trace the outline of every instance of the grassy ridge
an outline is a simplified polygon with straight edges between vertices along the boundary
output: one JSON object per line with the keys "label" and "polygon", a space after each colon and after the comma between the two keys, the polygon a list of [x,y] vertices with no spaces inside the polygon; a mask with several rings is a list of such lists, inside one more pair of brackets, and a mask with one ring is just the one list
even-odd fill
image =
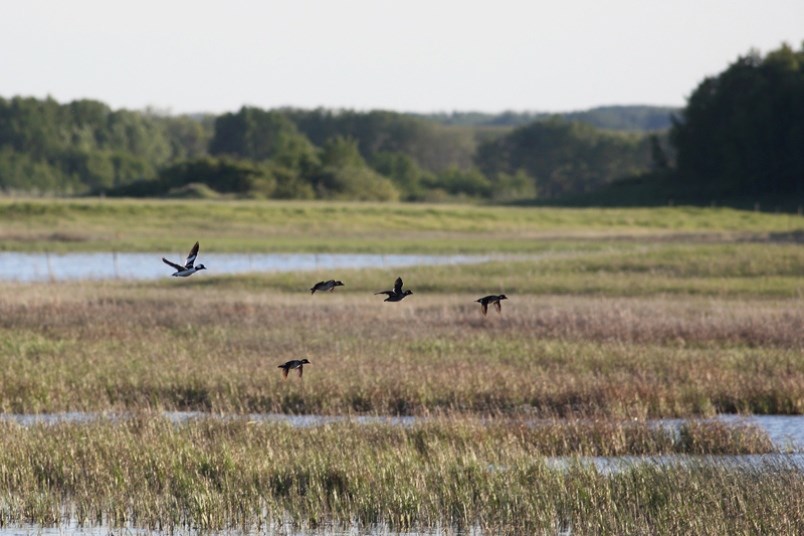
{"label": "grassy ridge", "polygon": [[560,525],[571,525],[574,533],[624,532],[636,528],[650,533],[691,529],[703,522],[714,532],[730,533],[750,529],[791,531],[800,524],[804,510],[804,477],[781,461],[761,473],[717,464],[687,467],[639,467],[609,476],[579,464],[566,470],[549,467],[544,454],[609,454],[627,451],[644,453],[767,452],[768,440],[751,428],[729,429],[715,423],[691,424],[678,436],[639,423],[583,422],[553,422],[534,428],[515,422],[481,423],[472,419],[440,420],[408,427],[343,423],[297,429],[285,425],[203,420],[178,426],[146,414],[127,421],[26,427],[0,423],[0,524],[22,519],[45,525],[59,521],[64,497],[70,497],[75,518],[89,524],[105,517],[114,525],[133,522],[142,527],[220,529],[232,527],[248,529],[284,516],[310,527],[326,522],[370,524],[387,523],[397,529],[442,523],[463,528],[476,524],[495,533],[530,533],[555,530]]}
{"label": "grassy ridge", "polygon": [[673,236],[755,237],[790,236],[804,231],[804,219],[790,215],[775,215],[725,209],[673,208],[643,209],[575,209],[386,204],[366,203],[206,201],[48,200],[5,200],[0,200],[0,249],[35,251],[165,251],[201,238],[205,251],[230,252],[273,252],[277,251],[346,252],[538,252],[550,247],[543,242],[570,241],[623,237],[642,239]]}

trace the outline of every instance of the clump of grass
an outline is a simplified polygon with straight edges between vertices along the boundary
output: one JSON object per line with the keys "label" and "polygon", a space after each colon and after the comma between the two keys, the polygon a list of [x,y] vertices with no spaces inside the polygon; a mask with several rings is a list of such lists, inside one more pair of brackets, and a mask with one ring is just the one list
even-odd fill
{"label": "clump of grass", "polygon": [[[801,512],[804,474],[782,462],[761,473],[717,465],[700,468],[638,466],[613,475],[598,473],[592,466],[572,465],[568,470],[550,469],[543,454],[596,454],[624,450],[629,441],[647,452],[673,452],[687,447],[667,431],[639,423],[588,422],[576,423],[549,422],[535,428],[511,421],[486,423],[472,419],[437,420],[410,427],[343,423],[296,429],[280,424],[203,419],[178,426],[144,413],[132,419],[23,428],[6,422],[0,426],[0,525],[25,521],[48,525],[56,522],[67,505],[82,524],[107,519],[112,525],[133,524],[147,528],[246,529],[285,517],[307,526],[330,523],[388,524],[396,529],[442,525],[462,527],[480,526],[496,533],[530,533],[554,529],[558,523],[570,523],[577,532],[622,532],[635,525],[651,533],[710,520],[719,531],[732,532],[758,522],[777,527],[790,526]],[[744,452],[747,444],[715,430],[713,447],[720,452]],[[697,433],[706,434],[707,423],[698,423]],[[592,438],[579,445],[578,438]],[[621,508],[626,503],[640,508]]]}

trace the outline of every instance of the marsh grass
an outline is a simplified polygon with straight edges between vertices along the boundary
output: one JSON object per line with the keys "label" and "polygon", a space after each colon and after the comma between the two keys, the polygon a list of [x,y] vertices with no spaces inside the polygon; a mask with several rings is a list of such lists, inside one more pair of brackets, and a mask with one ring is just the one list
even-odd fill
{"label": "marsh grass", "polygon": [[[607,475],[573,457],[665,454],[728,455],[772,452],[768,438],[754,428],[704,420],[691,420],[677,432],[649,425],[648,418],[704,416],[722,413],[801,414],[804,410],[804,334],[802,218],[722,209],[542,209],[384,204],[69,200],[0,200],[0,249],[35,251],[167,251],[202,239],[204,251],[261,252],[277,251],[518,254],[477,265],[338,272],[347,285],[334,293],[311,296],[306,288],[335,274],[317,272],[223,277],[205,273],[186,280],[21,284],[0,282],[0,410],[6,412],[123,411],[128,417],[74,424],[22,426],[0,421],[0,523],[59,524],[65,511],[83,524],[131,525],[153,529],[256,530],[279,518],[312,528],[328,523],[388,524],[396,530],[418,527],[479,527],[488,533],[677,534],[804,533],[804,477],[800,468],[780,460],[755,468],[712,462],[664,466],[638,465]],[[304,428],[246,420],[203,419],[176,426],[157,411],[175,409],[241,415],[256,412],[338,415],[419,415],[429,417],[410,427],[344,422]],[[399,304],[385,304],[375,293],[401,274],[415,294]],[[475,299],[491,292],[507,292],[502,314],[481,315]],[[303,378],[282,379],[276,365],[303,356],[312,361]],[[546,456],[573,456],[565,470],[548,465]]]}
{"label": "marsh grass", "polygon": [[66,506],[80,523],[132,524],[147,528],[248,529],[286,517],[301,525],[313,527],[323,523],[387,524],[396,529],[442,525],[460,527],[478,526],[496,533],[535,533],[569,522],[576,533],[622,532],[633,526],[651,532],[706,523],[725,533],[753,526],[791,528],[802,521],[804,478],[800,471],[781,462],[762,474],[715,463],[695,468],[637,466],[612,475],[600,474],[592,467],[570,463],[568,470],[552,469],[545,463],[545,455],[615,455],[619,453],[730,453],[767,452],[771,448],[766,436],[751,427],[726,427],[719,423],[697,423],[677,434],[639,422],[588,421],[546,421],[535,427],[514,420],[438,419],[408,427],[345,422],[298,429],[281,424],[202,419],[177,426],[152,414],[141,414],[130,419],[27,427],[0,423],[0,524],[28,522],[44,525],[58,523]]}
{"label": "marsh grass", "polygon": [[[804,409],[804,315],[798,299],[722,299],[657,296],[630,298],[518,295],[505,302],[502,314],[481,315],[475,295],[418,293],[398,304],[383,304],[380,297],[352,289],[368,282],[347,283],[353,291],[319,295],[252,290],[235,285],[200,288],[193,284],[147,286],[124,283],[8,286],[0,305],[0,406],[4,411],[31,412],[151,408],[223,412],[346,413],[416,415],[454,413],[609,416],[627,418],[703,415],[725,412],[800,414]],[[302,381],[293,376],[283,381],[276,365],[302,356],[312,360]]]}

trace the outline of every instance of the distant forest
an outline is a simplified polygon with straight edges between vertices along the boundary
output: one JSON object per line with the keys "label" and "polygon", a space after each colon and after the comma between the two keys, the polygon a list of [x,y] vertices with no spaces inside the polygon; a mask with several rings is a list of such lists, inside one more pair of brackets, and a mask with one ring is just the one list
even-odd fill
{"label": "distant forest", "polygon": [[113,110],[102,102],[83,100],[62,104],[52,99],[0,98],[0,190],[10,194],[274,198],[434,201],[465,199],[520,202],[585,199],[590,202],[665,203],[669,199],[691,202],[744,197],[804,195],[804,53],[784,45],[763,57],[754,51],[736,61],[721,74],[705,79],[692,93],[684,109],[644,106],[614,106],[561,114],[510,112],[495,114],[460,112],[437,114],[411,114],[382,111],[264,109],[249,107],[219,115],[168,116],[148,111]]}

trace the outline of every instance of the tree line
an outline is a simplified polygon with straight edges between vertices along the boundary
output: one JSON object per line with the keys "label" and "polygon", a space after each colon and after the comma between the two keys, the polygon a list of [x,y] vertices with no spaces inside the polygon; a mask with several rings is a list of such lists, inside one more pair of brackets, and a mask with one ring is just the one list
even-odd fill
{"label": "tree line", "polygon": [[[9,192],[27,192],[66,195],[98,194],[136,196],[203,196],[228,195],[274,198],[372,199],[377,200],[444,200],[456,198],[509,199],[550,196],[577,188],[584,192],[597,184],[650,166],[643,137],[601,130],[551,117],[520,126],[448,124],[431,118],[385,111],[314,110],[245,108],[216,116],[166,116],[155,113],[112,109],[100,102],[85,99],[60,105],[55,99],[0,98],[0,189]],[[535,161],[528,153],[544,155]],[[501,148],[509,158],[494,153]]]}
{"label": "tree line", "polygon": [[758,199],[764,196],[797,196],[800,204],[804,197],[804,42],[796,52],[787,44],[763,56],[756,50],[741,57],[719,75],[706,78],[690,95],[687,105],[673,123],[669,137],[677,151],[677,169],[671,178],[687,196],[712,199],[745,196]]}
{"label": "tree line", "polygon": [[692,93],[682,111],[656,107],[610,107],[561,115],[460,113],[420,115],[380,111],[273,109],[246,107],[222,115],[172,116],[146,111],[113,110],[99,101],[82,100],[61,104],[52,99],[0,98],[0,190],[63,195],[90,195],[277,198],[435,201],[466,198],[504,201],[533,199],[560,200],[580,195],[625,198],[639,190],[641,201],[662,202],[671,197],[681,202],[745,196],[804,194],[804,53],[784,45],[764,56],[754,51],[736,61],[721,74],[705,79]]}

